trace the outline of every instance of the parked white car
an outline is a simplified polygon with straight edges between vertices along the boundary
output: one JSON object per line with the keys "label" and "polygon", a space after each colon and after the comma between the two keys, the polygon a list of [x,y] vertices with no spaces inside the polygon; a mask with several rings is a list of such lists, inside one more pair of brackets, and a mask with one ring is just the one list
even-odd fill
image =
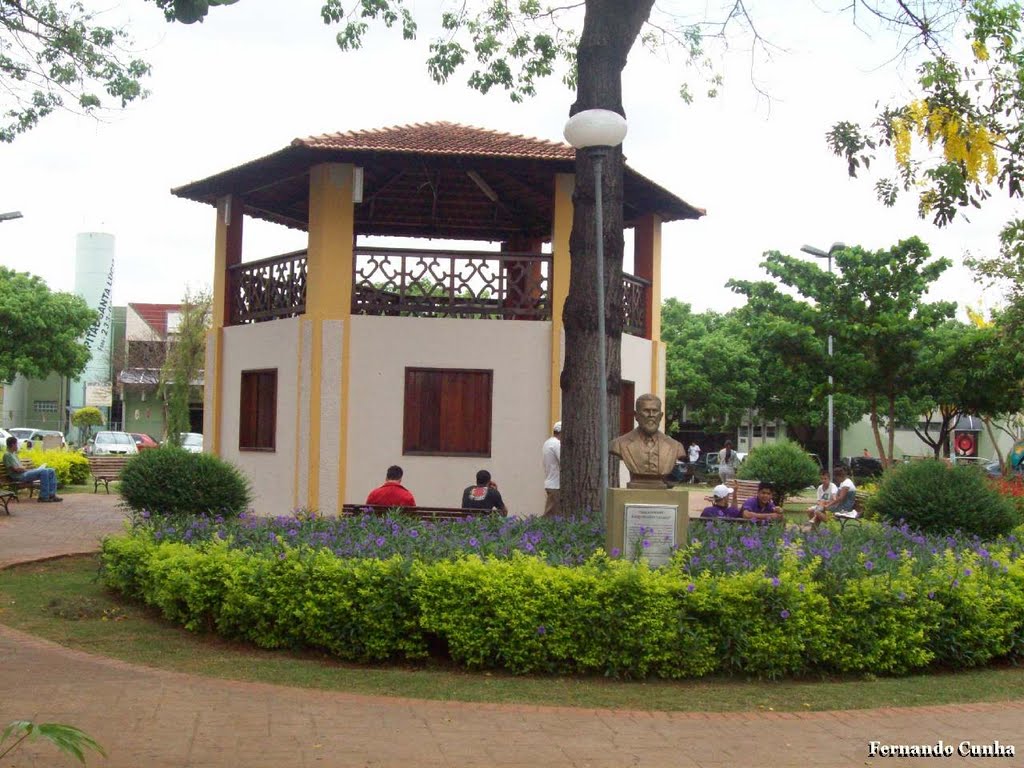
{"label": "parked white car", "polygon": [[180,433],[181,443],[181,447],[186,451],[192,453],[203,453],[203,435],[198,433]]}
{"label": "parked white car", "polygon": [[112,456],[137,455],[138,451],[135,441],[129,433],[117,431],[101,431],[89,440],[85,448],[85,454],[92,456]]}
{"label": "parked white car", "polygon": [[10,433],[19,439],[19,447],[25,447],[26,440],[37,448],[42,446],[44,437],[59,437],[61,445],[61,447],[66,447],[66,443],[63,432],[52,430],[33,428],[11,428]]}

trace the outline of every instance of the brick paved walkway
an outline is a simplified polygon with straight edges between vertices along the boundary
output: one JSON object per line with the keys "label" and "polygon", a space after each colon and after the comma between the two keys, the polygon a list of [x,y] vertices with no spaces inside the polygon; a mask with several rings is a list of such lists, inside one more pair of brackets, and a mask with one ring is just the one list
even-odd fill
{"label": "brick paved walkway", "polygon": [[[1024,765],[1024,700],[995,704],[815,713],[654,713],[422,701],[343,694],[209,679],[145,668],[68,649],[0,626],[0,723],[19,718],[72,723],[86,730],[108,748],[109,760],[90,759],[88,764],[140,768],[223,766],[269,767],[304,766],[492,766],[496,768],[662,766],[674,768],[713,768],[719,766]],[[120,529],[122,518],[112,499],[89,495],[68,496],[63,506],[20,504],[11,519],[0,518],[0,564],[91,549],[102,535]],[[965,758],[901,760],[868,757],[869,741],[887,744],[933,744],[940,739],[954,747],[961,742],[1014,744],[1018,756],[1010,759]],[[41,744],[17,752],[10,766],[72,765]]]}

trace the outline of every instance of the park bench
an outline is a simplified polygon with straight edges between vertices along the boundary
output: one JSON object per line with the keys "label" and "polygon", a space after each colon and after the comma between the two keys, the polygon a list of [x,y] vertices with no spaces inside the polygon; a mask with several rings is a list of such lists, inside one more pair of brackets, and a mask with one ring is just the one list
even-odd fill
{"label": "park bench", "polygon": [[393,512],[418,519],[434,521],[441,520],[460,520],[489,515],[496,513],[489,510],[425,506],[407,507],[398,507],[382,505],[352,504],[344,504],[340,516],[346,517],[367,514],[383,516]]}
{"label": "park bench", "polygon": [[[756,496],[760,480],[746,480],[730,479],[727,484],[732,490],[732,494],[730,498],[730,506],[740,509],[743,503],[750,498]],[[747,518],[739,517],[735,518],[721,517],[706,518],[698,517],[692,519],[707,522],[744,523],[751,523],[758,522]],[[707,497],[709,502],[712,497]]]}
{"label": "park bench", "polygon": [[727,483],[733,489],[732,500],[732,505],[738,509],[749,499],[757,496],[760,480],[746,480],[732,479]]}
{"label": "park bench", "polygon": [[846,524],[852,522],[860,522],[863,518],[867,503],[870,496],[858,491],[855,498],[853,511],[847,512],[837,512],[833,513],[834,518],[839,521],[840,525],[841,531],[845,529]]}
{"label": "park bench", "polygon": [[126,456],[90,456],[88,459],[91,473],[94,481],[94,493],[98,492],[98,484],[103,483],[109,495],[109,483],[118,479],[126,463],[130,457]]}
{"label": "park bench", "polygon": [[[0,488],[4,488],[0,493],[0,502],[3,506],[5,514],[10,515],[8,506],[10,502],[19,500],[18,492],[24,488],[29,489],[29,496],[32,497],[38,485],[38,480],[19,480],[8,473],[6,466],[0,463]],[[26,470],[33,468],[33,462],[24,459],[21,463]]]}

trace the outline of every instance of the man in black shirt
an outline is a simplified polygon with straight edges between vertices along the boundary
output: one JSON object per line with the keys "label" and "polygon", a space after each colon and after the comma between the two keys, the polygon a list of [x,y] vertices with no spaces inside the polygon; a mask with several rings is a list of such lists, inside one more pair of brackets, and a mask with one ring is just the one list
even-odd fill
{"label": "man in black shirt", "polygon": [[491,474],[486,470],[481,470],[476,473],[476,485],[467,487],[463,493],[461,507],[467,509],[497,510],[507,517],[508,511],[495,483],[491,481]]}

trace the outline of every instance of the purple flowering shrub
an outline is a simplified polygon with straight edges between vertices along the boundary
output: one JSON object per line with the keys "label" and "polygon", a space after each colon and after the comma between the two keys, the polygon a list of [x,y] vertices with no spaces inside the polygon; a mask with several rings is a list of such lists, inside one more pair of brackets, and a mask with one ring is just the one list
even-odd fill
{"label": "purple flowering shrub", "polygon": [[102,555],[107,585],[156,607],[168,618],[196,631],[213,631],[267,648],[312,646],[347,660],[419,659],[434,652],[470,668],[503,668],[519,673],[582,673],[626,677],[695,677],[721,672],[768,677],[829,673],[899,674],[933,665],[960,668],[1024,656],[1024,544],[1014,535],[990,543],[961,534],[923,535],[905,527],[869,524],[804,532],[776,525],[693,524],[690,543],[675,552],[669,565],[655,569],[606,556],[601,550],[605,533],[599,520],[512,520],[500,517],[432,523],[400,517],[323,518],[304,513],[300,518],[140,518],[130,535],[105,540]]}
{"label": "purple flowering shrub", "polygon": [[151,533],[155,541],[176,541],[196,543],[218,539],[227,541],[231,547],[258,552],[276,552],[286,545],[290,547],[304,546],[328,550],[338,557],[386,559],[395,556],[427,560],[448,559],[470,553],[507,559],[514,552],[541,556],[550,563],[574,565],[582,563],[604,544],[604,524],[596,516],[563,519],[539,518],[520,519],[491,515],[459,520],[423,521],[399,514],[392,516],[317,517],[302,515],[271,518],[243,514],[237,519],[218,517],[145,517],[136,522],[140,528]]}

